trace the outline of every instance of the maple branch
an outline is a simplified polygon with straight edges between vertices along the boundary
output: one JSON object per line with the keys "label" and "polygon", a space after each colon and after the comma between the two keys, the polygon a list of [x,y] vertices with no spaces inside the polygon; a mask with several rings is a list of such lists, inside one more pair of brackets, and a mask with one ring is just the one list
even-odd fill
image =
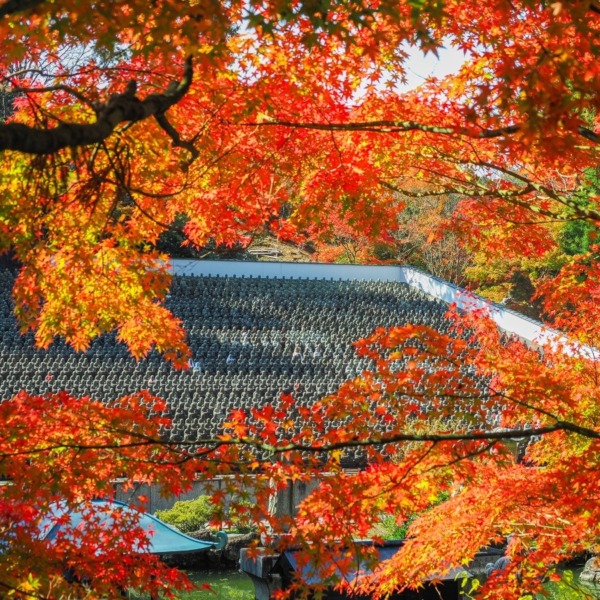
{"label": "maple branch", "polygon": [[[162,227],[170,229],[171,225],[160,222],[150,215],[145,212],[141,209],[132,194],[138,194],[144,197],[163,200],[164,199],[173,198],[189,188],[191,184],[185,182],[181,184],[179,188],[173,191],[160,193],[150,191],[134,186],[129,182],[125,182],[120,168],[114,161],[110,148],[104,142],[96,147],[92,157],[88,162],[88,167],[98,181],[105,182],[122,188],[130,194],[132,202],[143,212],[145,216]],[[95,170],[94,162],[95,156],[101,147],[104,150],[111,169],[105,167],[100,173]],[[112,170],[115,174],[115,178],[112,178],[107,175]],[[112,150],[117,155],[117,145]]]}
{"label": "maple branch", "polygon": [[[593,131],[588,128],[581,126],[578,127],[578,132],[584,137],[589,140],[595,143],[600,143],[600,135],[599,135]],[[599,13],[600,15],[600,10]]]}
{"label": "maple branch", "polygon": [[[148,219],[165,229],[169,229],[170,225],[156,219],[135,200],[134,193],[138,193],[146,195],[150,197],[159,198],[163,198],[166,196],[155,194],[144,194],[144,192],[133,188],[128,181],[125,181],[123,170],[118,167],[114,160],[105,143],[101,143],[106,153],[106,156],[116,176],[116,181],[127,193],[131,201],[140,212]],[[106,182],[111,180],[107,177],[105,177]],[[116,151],[114,155],[118,156]]]}
{"label": "maple branch", "polygon": [[188,166],[199,156],[199,152],[194,145],[194,140],[185,141],[181,139],[180,135],[168,120],[164,112],[159,114],[155,115],[155,119],[160,126],[169,136],[172,140],[172,147],[181,147],[188,150],[191,155],[191,160],[185,164]]}
{"label": "maple branch", "polygon": [[192,57],[185,59],[183,75],[180,82],[170,84],[164,92],[151,94],[141,101],[136,96],[136,82],[130,82],[123,93],[112,95],[107,102],[95,105],[96,122],[88,124],[72,123],[63,123],[52,129],[41,129],[18,123],[0,124],[0,150],[14,150],[30,154],[41,155],[51,154],[65,148],[82,146],[100,143],[112,134],[118,125],[125,122],[134,123],[163,114],[172,106],[181,100],[190,88],[193,76]]}
{"label": "maple branch", "polygon": [[418,131],[443,135],[458,135],[478,139],[489,139],[507,136],[516,133],[521,129],[521,125],[512,125],[495,129],[482,129],[478,131],[471,128],[461,127],[442,127],[431,125],[427,125],[414,121],[401,121],[387,120],[360,122],[342,123],[295,122],[276,120],[243,123],[248,126],[280,126],[299,129],[308,129],[326,131],[359,131],[381,133],[403,133],[413,131]]}
{"label": "maple branch", "polygon": [[[482,455],[490,451],[494,445],[494,442],[490,442],[482,447],[462,454],[458,454],[453,460],[436,463],[432,464],[425,472],[433,472],[438,469],[453,466],[467,459],[472,459]],[[432,449],[435,447],[435,441],[432,445]]]}
{"label": "maple branch", "polygon": [[459,186],[450,188],[443,188],[422,192],[416,192],[398,187],[384,180],[380,180],[380,184],[388,189],[413,198],[423,198],[433,196],[440,196],[452,194],[459,194],[472,197],[498,197],[502,199],[507,199],[528,194],[534,191],[533,185],[529,184],[520,189],[506,190],[492,190],[478,184],[474,184],[478,187],[483,188],[478,191],[465,188]]}
{"label": "maple branch", "polygon": [[45,2],[45,0],[9,0],[0,6],[0,18],[20,12],[32,9]]}
{"label": "maple branch", "polygon": [[183,442],[173,442],[139,435],[139,440],[123,443],[116,442],[87,444],[58,442],[34,448],[0,453],[0,459],[25,455],[49,452],[60,449],[78,450],[125,449],[152,446],[168,447],[173,450],[180,447],[203,446],[198,451],[181,457],[186,461],[192,458],[203,457],[216,451],[219,447],[234,446],[249,446],[273,455],[294,451],[323,453],[343,449],[385,445],[403,442],[431,442],[436,443],[450,441],[506,440],[513,438],[529,438],[563,430],[572,432],[589,438],[600,439],[600,432],[564,421],[558,421],[553,425],[528,429],[513,429],[490,431],[438,434],[420,434],[400,433],[394,435],[361,439],[352,439],[326,444],[305,444],[293,442],[279,445],[268,444],[257,438],[244,437],[227,439],[219,438],[209,438]]}
{"label": "maple branch", "polygon": [[538,406],[533,405],[528,402],[519,399],[509,394],[504,393],[500,390],[492,390],[494,394],[504,399],[530,411],[534,413],[538,413],[545,416],[550,419],[556,422],[559,422],[559,418],[555,414],[548,411]]}
{"label": "maple branch", "polygon": [[[470,182],[445,174],[441,174],[431,169],[423,169],[435,176],[442,177],[459,182],[453,187],[421,192],[416,192],[399,187],[380,179],[380,184],[388,189],[412,198],[422,198],[452,194],[457,194],[473,198],[489,198],[494,197],[525,209],[545,217],[547,222],[563,222],[569,220],[576,220],[582,217],[561,218],[557,213],[534,204],[520,200],[519,197],[541,190],[541,186],[537,186],[525,178],[521,178],[522,182],[526,184],[523,188],[508,190],[498,189],[494,190],[489,188],[477,181]],[[565,205],[558,196],[552,198]],[[469,185],[478,189],[470,189],[465,185]],[[514,223],[527,224],[521,221]]]}
{"label": "maple branch", "polygon": [[590,2],[589,6],[589,10],[597,14],[600,14],[600,7],[593,2]]}
{"label": "maple branch", "polygon": [[176,443],[181,446],[192,446],[196,445],[211,446],[211,449],[203,448],[200,452],[190,456],[200,456],[216,450],[220,446],[246,446],[255,448],[273,455],[296,451],[315,453],[322,453],[351,448],[359,448],[373,446],[380,446],[402,442],[432,442],[436,443],[450,441],[507,440],[513,438],[519,438],[539,436],[563,430],[571,431],[587,437],[600,439],[600,432],[598,432],[563,421],[559,421],[553,425],[523,430],[518,429],[464,433],[434,434],[413,434],[403,433],[387,436],[362,439],[357,438],[326,444],[305,444],[292,442],[280,445],[268,444],[257,438],[244,437],[227,439],[208,439]]}
{"label": "maple branch", "polygon": [[18,593],[24,597],[29,597],[34,598],[38,600],[50,600],[50,596],[42,595],[28,589],[27,590],[20,587],[16,587],[9,584],[1,580],[0,581],[0,587],[4,588],[10,591],[8,593],[9,596]]}
{"label": "maple branch", "polygon": [[[486,168],[511,177],[524,184],[525,193],[537,192],[544,195],[571,210],[572,214],[560,220],[574,220],[579,219],[594,222],[600,222],[600,211],[595,210],[581,205],[568,196],[557,192],[550,187],[534,181],[521,173],[484,160],[474,160],[466,161],[442,153],[440,156],[442,160],[448,161],[458,165],[469,165]],[[508,192],[504,195],[502,191],[487,193],[488,189],[479,181],[475,181],[470,184],[483,190],[483,196],[495,196],[504,199],[508,202],[540,215],[553,219],[558,218],[558,214],[543,207],[518,200],[521,194]],[[457,189],[457,192],[465,195],[476,196],[464,188],[463,192]],[[449,179],[456,179],[444,174],[442,176]],[[461,186],[468,183],[459,179]],[[432,174],[441,176],[434,171],[429,170]],[[600,135],[597,139],[600,143]]]}
{"label": "maple branch", "polygon": [[0,453],[0,461],[12,457],[25,456],[35,454],[40,454],[63,449],[67,449],[80,451],[85,450],[105,450],[128,449],[154,445],[163,446],[170,446],[170,443],[163,440],[149,439],[145,439],[141,441],[122,443],[117,442],[103,443],[85,444],[74,442],[73,443],[59,442],[12,452],[4,452]]}
{"label": "maple branch", "polygon": [[[497,170],[526,184],[531,186],[536,191],[544,194],[550,198],[572,210],[574,214],[583,219],[596,222],[600,221],[600,212],[580,205],[573,199],[557,193],[547,186],[533,182],[528,178],[521,174],[513,171],[485,161],[478,161],[471,164]],[[543,208],[537,206],[523,203],[521,204],[533,212],[544,214]],[[545,216],[552,216],[551,212],[550,214]],[[598,139],[600,142],[600,135]]]}
{"label": "maple branch", "polygon": [[93,108],[94,104],[87,97],[72,87],[62,84],[57,84],[57,85],[34,88],[29,88],[20,86],[16,86],[10,89],[10,91],[19,94],[21,93],[26,94],[43,93],[59,91],[63,91],[73,96],[81,102]]}

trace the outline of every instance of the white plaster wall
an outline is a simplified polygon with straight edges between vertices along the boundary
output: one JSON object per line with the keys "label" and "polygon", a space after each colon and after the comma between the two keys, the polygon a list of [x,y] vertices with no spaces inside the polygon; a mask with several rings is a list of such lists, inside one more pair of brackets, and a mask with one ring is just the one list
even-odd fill
{"label": "white plaster wall", "polygon": [[336,265],[319,263],[276,262],[254,261],[198,261],[177,259],[172,261],[173,272],[178,275],[245,277],[307,279],[362,280],[403,281],[401,268],[393,266]]}
{"label": "white plaster wall", "polygon": [[[346,265],[313,263],[246,261],[222,261],[172,260],[172,271],[177,275],[197,276],[248,277],[306,279],[361,280],[374,280],[403,282],[449,304],[456,304],[462,311],[487,310],[492,318],[503,331],[516,335],[529,342],[543,343],[549,340],[563,340],[560,332],[544,327],[541,323],[486,300],[479,296],[431,275],[409,266],[386,266]],[[597,358],[598,352],[586,346],[583,354]]]}
{"label": "white plaster wall", "polygon": [[404,273],[403,281],[414,287],[449,304],[454,304],[459,308],[466,311],[487,310],[492,318],[503,331],[513,333],[530,342],[536,341],[541,342],[558,334],[544,327],[541,323],[491,302],[464,289],[411,267],[400,267]]}

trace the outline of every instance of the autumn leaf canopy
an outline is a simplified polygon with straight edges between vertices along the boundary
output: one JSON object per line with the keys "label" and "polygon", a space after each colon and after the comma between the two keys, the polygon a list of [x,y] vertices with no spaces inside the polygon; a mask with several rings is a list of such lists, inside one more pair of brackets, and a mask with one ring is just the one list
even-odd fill
{"label": "autumn leaf canopy", "polygon": [[[0,496],[0,533],[14,541],[0,559],[8,574],[0,584],[23,596],[60,597],[65,584],[61,568],[77,564],[67,541],[37,577],[22,578],[24,557],[41,513],[71,490],[70,503],[102,494],[108,481],[125,471],[136,480],[157,480],[173,491],[197,476],[236,475],[256,488],[256,518],[270,520],[261,508],[288,480],[307,481],[325,471],[332,475],[299,507],[297,521],[288,523],[291,539],[318,562],[371,532],[384,514],[409,525],[404,551],[356,589],[382,596],[469,561],[480,547],[508,539],[509,567],[477,590],[484,598],[531,598],[566,559],[593,550],[599,542],[598,411],[597,363],[591,349],[598,346],[598,168],[600,88],[600,6],[593,1],[475,0],[272,1],[0,0],[0,253],[11,254],[19,269],[12,296],[22,332],[33,331],[38,347],[47,348],[58,337],[83,352],[95,337],[112,330],[138,360],[154,349],[179,368],[191,357],[182,323],[164,306],[171,279],[167,255],[160,251],[162,235],[178,231],[185,247],[197,249],[243,246],[258,233],[296,244],[352,241],[353,245],[392,244],[409,235],[413,215],[425,248],[447,235],[473,259],[473,272],[489,280],[493,268],[535,270],[539,315],[565,333],[546,347],[531,347],[502,335],[483,315],[455,315],[457,334],[451,337],[424,327],[405,326],[375,332],[356,347],[374,366],[303,416],[303,427],[292,428],[293,396],[251,413],[232,410],[219,437],[183,447],[165,444],[160,434],[169,423],[153,420],[148,395],[131,396],[120,410],[62,395],[50,399],[22,394],[0,405],[7,425],[0,463],[4,475],[27,483]],[[129,558],[132,577],[116,568],[95,593],[152,580],[152,592],[186,585],[153,560],[147,570],[138,554]],[[442,55],[451,46],[465,57],[454,73],[407,90],[405,84],[413,54]],[[350,476],[342,469],[341,458],[349,447],[364,451],[364,470]],[[566,232],[586,231],[576,251],[559,253]],[[513,437],[532,442],[518,464],[510,451]],[[74,431],[71,415],[89,410],[86,427]],[[97,563],[83,561],[78,583],[85,582]],[[106,560],[116,565],[127,552],[118,545]],[[96,538],[86,549],[93,558]]]}

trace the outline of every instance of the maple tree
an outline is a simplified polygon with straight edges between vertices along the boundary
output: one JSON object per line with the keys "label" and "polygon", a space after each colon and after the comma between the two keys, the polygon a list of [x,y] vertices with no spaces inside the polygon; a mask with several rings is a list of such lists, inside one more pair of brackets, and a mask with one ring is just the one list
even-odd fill
{"label": "maple tree", "polygon": [[[182,461],[182,450],[166,445],[158,432],[165,419],[149,418],[150,411],[162,411],[165,403],[145,392],[121,398],[116,405],[106,406],[89,398],[75,398],[64,392],[40,397],[22,392],[0,404],[0,411],[4,425],[0,441],[2,474],[4,481],[0,502],[1,575],[0,584],[2,597],[111,597],[118,589],[137,588],[146,590],[156,595],[190,587],[189,582],[180,572],[163,564],[157,557],[147,553],[147,533],[139,524],[140,513],[136,510],[113,514],[110,528],[101,522],[91,501],[96,498],[113,496],[114,481],[126,474],[134,481],[154,481],[177,493],[190,478]],[[68,521],[68,511],[75,509],[86,516],[84,530]]]}
{"label": "maple tree", "polygon": [[[596,227],[600,216],[597,191],[584,174],[597,166],[600,7],[592,1],[463,1],[227,2],[4,0],[0,3],[0,73],[6,118],[0,125],[0,251],[11,251],[22,266],[14,288],[15,309],[23,331],[33,330],[41,348],[60,336],[82,351],[96,335],[113,330],[138,358],[155,348],[177,366],[184,367],[189,356],[182,324],[163,307],[170,279],[166,257],[153,250],[161,233],[184,218],[187,244],[233,244],[264,228],[287,240],[328,233],[332,217],[372,238],[393,236],[405,202],[455,195],[461,199],[447,222],[451,232],[474,250],[508,260],[544,256],[558,242],[549,221]],[[197,474],[237,473],[264,504],[274,487],[327,470],[333,475],[302,504],[291,537],[320,561],[356,536],[366,535],[384,512],[401,519],[419,512],[402,553],[359,587],[382,595],[397,586],[418,585],[425,576],[466,560],[482,545],[511,534],[510,567],[478,590],[485,597],[520,598],[536,591],[562,559],[594,547],[598,539],[597,378],[594,359],[568,343],[597,344],[598,250],[592,240],[538,287],[547,316],[570,337],[539,350],[503,339],[481,314],[467,324],[477,335],[478,347],[422,328],[403,327],[376,333],[358,347],[375,360],[375,370],[349,383],[304,415],[300,432],[290,430],[291,398],[248,415],[234,410],[221,437],[184,451],[158,441],[155,421],[135,412],[111,411],[66,397],[29,398],[23,395],[3,403],[2,470],[20,484],[3,488],[0,516],[4,584],[23,596],[57,597],[63,592],[62,566],[81,564],[81,594],[101,594],[108,589],[88,577],[103,531],[79,547],[57,546],[37,574],[27,556],[42,511],[61,498],[72,505],[104,492],[107,480],[124,471],[141,480],[153,477],[171,489]],[[400,91],[410,47],[436,53],[449,43],[466,52],[464,65],[453,75],[407,92]],[[106,586],[146,585],[168,588],[172,575],[135,554],[128,574],[118,570],[105,577]],[[357,476],[345,476],[339,461],[344,448],[363,447],[369,466]],[[504,439],[540,438],[529,447],[526,464],[516,464],[504,448]],[[86,428],[73,430],[74,414],[90,410]],[[125,557],[119,545],[105,560],[111,566]],[[443,491],[451,498],[423,513]],[[141,539],[134,527],[130,549]],[[403,453],[396,446],[416,441]]]}
{"label": "maple tree", "polygon": [[465,285],[469,268],[474,259],[465,244],[465,240],[460,240],[457,235],[446,226],[452,218],[458,199],[451,196],[441,196],[407,199],[405,210],[400,213],[398,226],[394,236],[397,255],[399,262],[414,265],[422,268],[433,275],[457,285]]}

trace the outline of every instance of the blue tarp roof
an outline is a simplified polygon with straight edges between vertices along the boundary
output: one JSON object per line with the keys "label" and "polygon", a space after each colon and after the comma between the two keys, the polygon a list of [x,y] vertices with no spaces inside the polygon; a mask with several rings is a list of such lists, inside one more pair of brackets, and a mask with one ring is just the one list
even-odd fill
{"label": "blue tarp roof", "polygon": [[[314,568],[311,564],[299,566],[298,557],[298,551],[290,550],[282,553],[274,570],[277,571],[287,566],[282,562],[282,558],[288,563],[287,568],[291,568],[294,572],[298,573],[303,581],[309,585],[321,583],[322,579],[319,575],[318,570]],[[401,544],[391,544],[383,546],[376,546],[378,557],[377,564],[389,559],[400,550]],[[355,564],[351,571],[343,574],[346,579],[353,580],[359,575],[370,575],[373,571],[363,562]],[[342,575],[341,570],[337,574]]]}
{"label": "blue tarp roof", "polygon": [[[274,572],[282,573],[285,569],[290,569],[297,573],[306,584],[311,585],[321,583],[322,579],[319,575],[318,571],[311,564],[300,566],[298,559],[298,551],[294,550],[284,551],[273,568]],[[387,542],[383,544],[376,544],[369,540],[361,540],[356,542],[357,545],[365,545],[372,546],[376,549],[377,559],[373,562],[374,566],[379,566],[382,562],[390,559],[402,548],[402,541],[398,540]],[[359,576],[371,575],[373,571],[364,561],[357,561],[351,570],[343,573],[344,578],[351,581],[355,580]],[[467,570],[460,568],[456,568],[451,570],[442,577],[433,576],[426,579],[433,580],[450,581],[468,575]],[[342,572],[338,570],[338,575],[342,577]]]}
{"label": "blue tarp roof", "polygon": [[[64,526],[60,522],[68,511],[69,516],[70,529],[76,528],[85,533],[86,519],[93,519],[102,526],[111,527],[115,526],[112,515],[116,511],[135,511],[125,503],[115,501],[95,500],[92,502],[93,512],[89,512],[89,504],[84,511],[68,510],[58,504],[47,517],[41,522],[40,529],[42,539],[53,539]],[[149,533],[150,546],[149,551],[155,554],[164,554],[205,551],[215,547],[216,543],[195,539],[182,533],[148,513],[138,513],[138,520],[139,526]]]}

